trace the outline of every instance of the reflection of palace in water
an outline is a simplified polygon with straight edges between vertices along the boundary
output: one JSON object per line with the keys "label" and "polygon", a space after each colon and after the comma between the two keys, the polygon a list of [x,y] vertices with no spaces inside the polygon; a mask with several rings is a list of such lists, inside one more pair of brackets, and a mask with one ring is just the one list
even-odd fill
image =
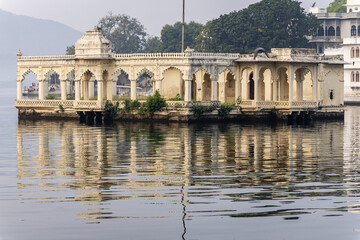
{"label": "reflection of palace in water", "polygon": [[[227,187],[260,186],[290,188],[291,182],[320,180],[326,177],[324,172],[329,173],[330,168],[333,173],[342,174],[343,156],[342,147],[337,144],[342,141],[342,123],[326,123],[307,128],[306,127],[282,125],[274,127],[267,126],[215,125],[199,125],[175,124],[153,125],[141,123],[125,123],[110,127],[90,127],[72,122],[51,122],[47,121],[27,122],[20,121],[17,132],[18,166],[19,189],[26,189],[30,187],[25,183],[29,180],[34,181],[34,185],[66,189],[77,192],[71,200],[83,202],[104,202],[110,200],[132,199],[145,195],[141,190],[172,186],[220,186]],[[146,194],[159,198],[166,197],[166,191],[155,191]],[[127,191],[117,191],[121,188],[132,190]],[[191,197],[191,192],[187,192],[187,197]],[[143,189],[136,192],[136,188]]]}

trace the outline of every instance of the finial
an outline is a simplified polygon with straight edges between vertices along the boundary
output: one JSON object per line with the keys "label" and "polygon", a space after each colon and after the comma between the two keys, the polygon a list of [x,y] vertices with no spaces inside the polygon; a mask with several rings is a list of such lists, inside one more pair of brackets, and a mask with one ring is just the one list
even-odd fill
{"label": "finial", "polygon": [[19,50],[18,49],[17,56],[17,57],[21,57],[22,55],[21,51]]}

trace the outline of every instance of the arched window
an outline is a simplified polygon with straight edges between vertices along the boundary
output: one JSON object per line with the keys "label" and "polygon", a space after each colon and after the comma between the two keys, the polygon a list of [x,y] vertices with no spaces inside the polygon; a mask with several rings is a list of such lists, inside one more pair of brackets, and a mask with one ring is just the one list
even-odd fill
{"label": "arched window", "polygon": [[328,32],[328,36],[335,36],[335,31],[334,27],[330,26],[332,27],[329,27]]}
{"label": "arched window", "polygon": [[353,46],[351,49],[351,58],[354,58],[355,56],[355,51]]}
{"label": "arched window", "polygon": [[351,73],[351,82],[355,82],[355,75],[353,70]]}
{"label": "arched window", "polygon": [[358,36],[360,36],[360,24],[358,27]]}
{"label": "arched window", "polygon": [[339,25],[336,29],[336,36],[341,36],[341,31]]}
{"label": "arched window", "polygon": [[359,72],[357,70],[356,75],[356,82],[359,82]]}
{"label": "arched window", "polygon": [[356,27],[354,24],[351,28],[351,36],[356,36]]}
{"label": "arched window", "polygon": [[359,55],[360,51],[359,53],[359,47],[357,47],[356,50],[356,58],[359,58],[360,56],[359,57],[360,53]]}
{"label": "arched window", "polygon": [[318,36],[324,36],[324,28],[322,27],[321,26],[318,30]]}

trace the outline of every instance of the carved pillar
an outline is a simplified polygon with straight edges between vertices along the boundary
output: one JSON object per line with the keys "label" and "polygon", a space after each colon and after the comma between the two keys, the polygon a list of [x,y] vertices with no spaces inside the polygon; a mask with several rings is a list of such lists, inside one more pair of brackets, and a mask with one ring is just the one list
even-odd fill
{"label": "carved pillar", "polygon": [[89,79],[88,86],[88,90],[89,98],[94,98],[95,94],[94,87],[94,81],[90,80]]}
{"label": "carved pillar", "polygon": [[219,79],[218,85],[219,87],[218,92],[219,90],[218,95],[218,100],[222,102],[226,102],[226,73],[224,72],[220,74]]}
{"label": "carved pillar", "polygon": [[278,78],[275,77],[277,76],[273,76],[273,101],[277,101],[279,100],[278,97],[278,85],[280,81],[280,79]]}
{"label": "carved pillar", "polygon": [[136,81],[136,79],[130,79],[131,85],[131,100],[136,100],[137,96]]}
{"label": "carved pillar", "polygon": [[294,75],[294,68],[292,64],[290,64],[289,71],[289,102],[291,103],[293,100],[293,91]]}
{"label": "carved pillar", "polygon": [[80,85],[80,78],[79,80],[75,80],[75,101],[80,101],[81,96]]}
{"label": "carved pillar", "polygon": [[107,84],[106,85],[107,89],[106,93],[107,91],[106,98],[107,100],[111,101],[113,97],[113,87],[114,89],[113,81],[109,80],[107,80]]}
{"label": "carved pillar", "polygon": [[22,83],[21,79],[19,80],[17,80],[17,100],[21,100],[22,98]]}
{"label": "carved pillar", "polygon": [[61,98],[62,101],[65,101],[67,96],[66,87],[66,80],[62,80],[61,78],[60,82]]}
{"label": "carved pillar", "polygon": [[191,101],[192,84],[192,80],[190,79],[184,79],[185,84],[185,88],[184,101]]}
{"label": "carved pillar", "polygon": [[259,68],[258,64],[255,64],[254,73],[253,72],[254,86],[254,100],[257,101],[259,100]]}
{"label": "carved pillar", "polygon": [[45,96],[44,97],[45,93],[45,91],[44,87],[45,89],[44,83],[44,79],[39,79],[38,82],[39,80],[38,89],[38,94],[39,100],[44,100]]}
{"label": "carved pillar", "polygon": [[101,103],[103,99],[103,80],[101,79],[96,80],[98,81],[98,90],[97,95],[98,93],[97,100],[97,101]]}
{"label": "carved pillar", "polygon": [[218,99],[218,92],[217,79],[213,80],[212,78],[211,80],[211,101],[217,101]]}
{"label": "carved pillar", "polygon": [[162,80],[154,80],[155,84],[155,90],[158,90],[161,95],[162,93]]}
{"label": "carved pillar", "polygon": [[241,70],[239,66],[237,69],[236,65],[234,68],[235,72],[235,103],[241,96],[241,90],[242,92],[241,85],[243,80],[241,74],[240,70]]}
{"label": "carved pillar", "polygon": [[313,76],[312,74],[311,78],[312,76],[313,92],[313,101],[318,102],[318,75],[319,77],[318,72],[318,68],[317,66],[315,67],[314,68],[312,72],[315,75]]}
{"label": "carved pillar", "polygon": [[113,79],[112,84],[112,97],[117,96],[117,81],[114,81]]}

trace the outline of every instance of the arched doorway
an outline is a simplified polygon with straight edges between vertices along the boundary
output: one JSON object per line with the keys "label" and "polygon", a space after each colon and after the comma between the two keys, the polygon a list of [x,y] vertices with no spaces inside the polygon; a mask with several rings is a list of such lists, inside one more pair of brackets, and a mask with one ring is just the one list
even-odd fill
{"label": "arched doorway", "polygon": [[153,77],[154,74],[149,71],[147,69],[143,69],[138,76],[136,83],[136,94],[139,99],[143,98],[143,99],[148,97],[149,96],[153,95],[154,91]]}
{"label": "arched doorway", "polygon": [[225,102],[235,102],[235,79],[234,75],[230,71],[226,71],[225,74],[226,74],[225,83]]}
{"label": "arched doorway", "polygon": [[163,76],[162,84],[162,89],[161,94],[166,98],[174,98],[177,96],[181,97],[179,98],[184,98],[184,84],[182,76],[182,72],[179,69],[172,67],[164,71]]}
{"label": "arched doorway", "polygon": [[37,75],[31,70],[29,70],[23,75],[22,84],[22,98],[25,99],[39,99],[39,84],[37,79]]}
{"label": "arched doorway", "polygon": [[116,96],[121,98],[126,97],[126,98],[130,97],[131,89],[131,83],[129,79],[128,75],[125,71],[121,70],[117,71],[114,76],[116,83]]}
{"label": "arched doorway", "polygon": [[289,101],[289,79],[287,72],[288,71],[287,68],[283,67],[282,67],[277,70],[278,81],[278,93],[279,101]]}
{"label": "arched doorway", "polygon": [[248,84],[248,88],[249,92],[248,93],[248,97],[250,100],[254,100],[255,96],[255,90],[254,75],[252,71],[249,76]]}
{"label": "arched doorway", "polygon": [[271,101],[272,99],[273,92],[272,91],[272,74],[270,69],[268,68],[263,68],[260,70],[259,85],[259,100],[264,101]]}
{"label": "arched doorway", "polygon": [[46,99],[53,99],[60,98],[61,96],[60,83],[59,74],[58,74],[53,70],[51,70],[45,74],[44,85],[44,95]]}

